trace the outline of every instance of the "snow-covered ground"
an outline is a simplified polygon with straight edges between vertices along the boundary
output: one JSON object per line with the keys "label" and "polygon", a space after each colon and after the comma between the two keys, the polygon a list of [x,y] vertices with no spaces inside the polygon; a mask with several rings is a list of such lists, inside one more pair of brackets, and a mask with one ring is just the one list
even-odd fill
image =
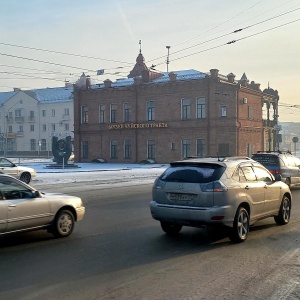
{"label": "snow-covered ground", "polygon": [[34,168],[36,170],[37,174],[36,178],[31,181],[30,185],[48,185],[62,183],[81,182],[96,181],[100,181],[104,184],[123,183],[123,184],[138,183],[151,183],[170,165],[166,164],[121,164],[99,163],[75,163],[78,167],[73,168],[57,169],[51,167],[57,165],[49,159],[9,159],[12,161],[23,166]]}

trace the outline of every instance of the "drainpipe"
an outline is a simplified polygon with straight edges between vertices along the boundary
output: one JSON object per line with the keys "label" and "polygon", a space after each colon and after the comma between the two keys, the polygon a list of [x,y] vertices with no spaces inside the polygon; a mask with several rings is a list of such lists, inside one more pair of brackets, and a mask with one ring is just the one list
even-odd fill
{"label": "drainpipe", "polygon": [[236,110],[237,122],[238,125],[236,131],[236,154],[237,156],[241,155],[239,153],[239,145],[240,147],[239,139],[240,135],[239,135],[241,127],[242,127],[240,122],[239,119],[239,114],[240,112],[239,107],[240,109],[239,96],[238,98],[239,94],[237,90],[235,91],[236,95],[236,102],[237,106]]}

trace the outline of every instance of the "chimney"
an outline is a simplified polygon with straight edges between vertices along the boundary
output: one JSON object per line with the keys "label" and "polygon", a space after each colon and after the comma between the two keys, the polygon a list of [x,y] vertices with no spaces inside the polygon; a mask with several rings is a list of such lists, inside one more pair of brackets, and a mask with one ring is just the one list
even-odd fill
{"label": "chimney", "polygon": [[112,81],[110,79],[106,79],[104,82],[104,87],[106,88],[110,88],[112,84]]}
{"label": "chimney", "polygon": [[234,83],[235,79],[236,76],[232,73],[231,73],[227,75],[227,78],[230,83]]}
{"label": "chimney", "polygon": [[253,82],[255,81],[251,81],[250,88],[254,90],[260,91],[260,84],[258,83]]}
{"label": "chimney", "polygon": [[168,74],[169,76],[170,81],[176,81],[177,75],[176,73],[172,72],[171,72]]}
{"label": "chimney", "polygon": [[91,82],[89,74],[86,78],[86,89],[90,89],[91,87]]}
{"label": "chimney", "polygon": [[210,72],[212,78],[218,78],[218,76],[219,70],[217,69],[211,69]]}

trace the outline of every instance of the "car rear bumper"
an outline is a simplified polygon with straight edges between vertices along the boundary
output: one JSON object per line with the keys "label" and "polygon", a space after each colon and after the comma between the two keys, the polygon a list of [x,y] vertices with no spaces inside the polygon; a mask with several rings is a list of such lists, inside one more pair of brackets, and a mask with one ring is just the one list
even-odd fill
{"label": "car rear bumper", "polygon": [[81,206],[83,207],[77,208],[76,207],[77,221],[81,221],[83,219],[85,212],[85,207]]}
{"label": "car rear bumper", "polygon": [[177,223],[182,225],[198,227],[211,224],[222,224],[231,227],[233,226],[234,210],[231,206],[213,207],[200,207],[180,206],[164,204],[159,204],[154,201],[150,201],[150,209],[152,216],[155,220],[167,222]]}

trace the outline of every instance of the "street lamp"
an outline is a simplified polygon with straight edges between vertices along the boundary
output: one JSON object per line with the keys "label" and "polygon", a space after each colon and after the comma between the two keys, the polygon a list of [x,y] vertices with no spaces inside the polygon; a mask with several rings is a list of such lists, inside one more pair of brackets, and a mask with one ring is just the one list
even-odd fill
{"label": "street lamp", "polygon": [[23,102],[23,100],[21,99],[9,108],[6,113],[6,124],[5,139],[5,150],[4,148],[5,152],[4,154],[5,158],[7,156],[8,146],[8,115],[11,109],[16,106],[16,105],[20,103],[21,105]]}

